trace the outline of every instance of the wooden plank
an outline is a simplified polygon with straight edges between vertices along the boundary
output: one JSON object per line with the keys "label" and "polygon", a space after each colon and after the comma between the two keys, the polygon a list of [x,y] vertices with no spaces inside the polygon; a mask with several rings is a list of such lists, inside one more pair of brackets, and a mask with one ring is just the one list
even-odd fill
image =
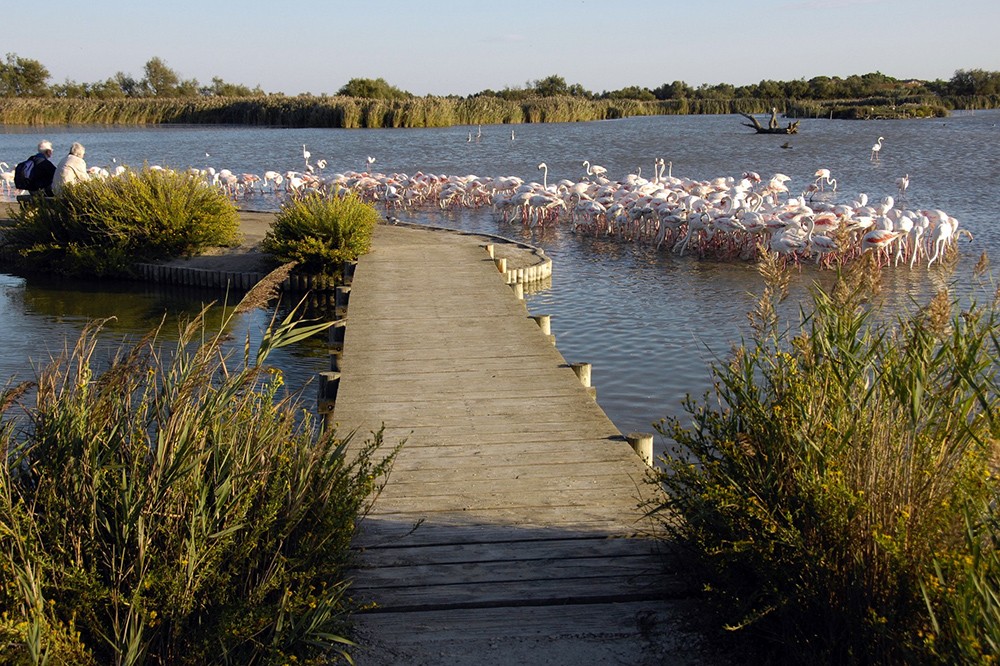
{"label": "wooden plank", "polygon": [[361,568],[409,566],[426,562],[449,563],[511,561],[523,562],[546,559],[578,559],[602,557],[606,558],[647,556],[654,554],[665,564],[668,560],[660,542],[648,539],[591,537],[576,538],[496,541],[485,543],[454,543],[365,549],[361,555]]}

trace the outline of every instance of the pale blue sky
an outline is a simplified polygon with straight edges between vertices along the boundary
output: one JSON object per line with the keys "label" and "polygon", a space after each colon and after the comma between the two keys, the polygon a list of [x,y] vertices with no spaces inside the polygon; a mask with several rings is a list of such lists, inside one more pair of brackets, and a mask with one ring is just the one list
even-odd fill
{"label": "pale blue sky", "polygon": [[691,85],[726,83],[741,85],[762,81],[860,74],[877,71],[897,78],[948,79],[959,69],[1000,70],[1000,2],[989,0],[520,0],[489,1],[399,0],[286,2],[251,0],[171,0],[167,2],[48,0],[41,11],[20,21],[8,11],[0,32],[0,51],[40,61],[51,73],[50,83],[103,81],[120,71],[142,79],[144,64],[155,55],[181,76],[208,85],[214,76],[270,92],[332,94],[352,78],[379,78],[417,95],[471,94],[489,88],[519,87],[553,74],[596,93],[632,85],[653,88],[679,79]]}

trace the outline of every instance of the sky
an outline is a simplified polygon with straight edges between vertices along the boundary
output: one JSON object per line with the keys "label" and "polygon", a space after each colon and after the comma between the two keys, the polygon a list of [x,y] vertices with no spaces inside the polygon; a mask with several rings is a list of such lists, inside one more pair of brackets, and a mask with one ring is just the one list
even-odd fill
{"label": "sky", "polygon": [[468,95],[488,89],[522,88],[554,74],[595,93],[633,86],[652,88],[679,80],[691,85],[729,83],[734,85],[880,72],[899,79],[949,80],[957,70],[1000,71],[1000,48],[996,31],[1000,23],[1000,3],[995,0],[539,0],[398,0],[288,2],[251,0],[171,0],[167,2],[48,0],[43,13],[24,21],[13,21],[9,11],[0,28],[0,53],[36,60],[49,69],[49,83],[99,83],[120,72],[141,80],[147,61],[157,56],[183,79],[210,85],[214,77],[271,93],[333,94],[353,78],[379,78],[414,95]]}

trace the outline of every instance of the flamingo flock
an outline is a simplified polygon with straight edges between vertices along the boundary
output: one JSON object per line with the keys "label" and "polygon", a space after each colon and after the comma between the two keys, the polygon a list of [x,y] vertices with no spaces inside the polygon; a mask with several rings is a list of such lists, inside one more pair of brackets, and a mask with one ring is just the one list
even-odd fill
{"label": "flamingo flock", "polygon": [[[899,205],[892,195],[872,202],[865,193],[841,204],[819,199],[818,192],[836,193],[838,183],[827,168],[816,169],[813,180],[797,195],[790,190],[791,177],[777,173],[766,179],[751,170],[735,177],[696,180],[672,176],[672,164],[657,158],[651,179],[641,177],[641,171],[618,180],[608,179],[606,168],[583,161],[580,179],[548,183],[548,165],[539,163],[541,182],[514,176],[482,177],[372,172],[375,158],[368,155],[363,170],[325,174],[326,162],[309,163],[311,154],[303,144],[304,171],[266,171],[261,175],[211,168],[186,171],[236,200],[260,196],[295,197],[313,193],[338,197],[350,192],[390,213],[429,207],[489,209],[504,223],[538,226],[564,225],[579,234],[667,248],[681,256],[689,254],[723,260],[753,260],[763,251],[772,251],[795,263],[809,261],[826,266],[840,264],[868,252],[876,253],[881,263],[913,267],[924,260],[931,267],[960,236],[973,237],[956,219],[939,209],[912,209]],[[127,168],[115,164],[110,168],[90,167],[92,178],[107,178],[123,174]],[[908,174],[896,181],[900,201],[910,185]],[[5,171],[2,186],[10,190]]]}

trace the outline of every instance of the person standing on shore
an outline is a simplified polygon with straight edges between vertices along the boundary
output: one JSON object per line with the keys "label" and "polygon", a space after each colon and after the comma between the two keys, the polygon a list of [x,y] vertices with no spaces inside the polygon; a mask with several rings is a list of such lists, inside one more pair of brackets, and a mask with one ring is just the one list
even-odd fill
{"label": "person standing on shore", "polygon": [[56,168],[52,184],[52,192],[56,195],[60,194],[65,186],[77,182],[88,180],[89,176],[84,158],[85,150],[84,146],[77,142],[73,142],[68,155],[62,159]]}

